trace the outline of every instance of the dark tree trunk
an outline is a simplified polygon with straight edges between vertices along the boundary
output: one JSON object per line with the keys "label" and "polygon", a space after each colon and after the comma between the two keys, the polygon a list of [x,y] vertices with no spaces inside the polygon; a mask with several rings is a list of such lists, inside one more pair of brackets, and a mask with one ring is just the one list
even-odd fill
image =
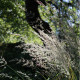
{"label": "dark tree trunk", "polygon": [[[39,31],[43,31],[44,33],[46,33],[46,34],[52,34],[52,29],[50,28],[49,24],[41,19],[40,14],[39,15],[38,6],[39,6],[38,2],[36,2],[36,0],[27,0],[25,2],[26,3],[26,19],[30,26],[40,35],[40,32]],[[43,0],[43,2],[42,2],[44,5],[46,5],[45,1]],[[44,3],[43,2],[44,2]]]}

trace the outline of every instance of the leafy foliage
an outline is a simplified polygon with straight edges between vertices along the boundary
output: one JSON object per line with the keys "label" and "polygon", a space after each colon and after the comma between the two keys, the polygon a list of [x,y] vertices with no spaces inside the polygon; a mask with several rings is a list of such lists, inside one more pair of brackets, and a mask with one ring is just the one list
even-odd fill
{"label": "leafy foliage", "polygon": [[[70,75],[72,75],[68,78],[70,79],[63,77],[66,76],[58,73],[53,79],[47,76],[48,79],[46,79],[47,80],[52,80],[54,79],[59,80],[79,80],[79,72],[78,74],[79,66],[79,49],[78,51],[79,45],[80,32],[79,28],[80,22],[79,16],[80,18],[79,1],[80,0],[66,0],[69,2],[67,2],[64,0],[46,0],[47,6],[39,6],[39,8],[38,8],[42,19],[47,22],[48,22],[52,29],[55,34],[60,42],[64,45],[65,49],[70,55],[71,58],[74,63],[75,66],[71,66],[70,64]],[[37,43],[42,45],[43,44],[42,42],[34,31],[29,25],[26,20],[25,11],[25,4],[24,0],[0,0],[0,46],[3,43],[15,43],[21,41],[23,41],[27,43]],[[15,70],[13,66],[13,68],[8,65],[7,64],[6,66],[7,62],[4,57],[4,53],[7,53],[7,55],[11,53],[11,55],[15,52],[14,51],[9,53],[10,52],[5,52],[5,49],[7,46],[3,48],[2,48],[0,56],[1,56],[0,59],[0,79],[3,80],[34,80],[38,78],[38,80],[44,80],[46,78],[37,70],[35,73],[35,77],[33,77],[33,73],[27,72],[27,74],[23,68],[21,71],[18,71],[15,67]],[[12,58],[14,56],[9,56],[8,58]],[[19,57],[24,55],[20,54],[22,55],[18,55]],[[22,52],[16,52],[17,54]],[[7,57],[6,54],[5,57]],[[15,51],[17,51],[16,49]],[[37,78],[36,76],[37,74]]]}
{"label": "leafy foliage", "polygon": [[[33,42],[33,44],[36,40],[37,43],[41,43],[40,39],[37,37],[36,36],[33,31],[30,27],[26,21],[25,14],[25,2],[22,0],[21,1],[17,0],[16,1],[14,0],[8,1],[10,0],[3,0],[5,1],[1,0],[0,3],[0,30],[1,38],[0,39],[1,43],[8,42],[16,42],[21,40],[21,38],[24,38],[24,41]],[[33,38],[34,41],[32,41]]]}

